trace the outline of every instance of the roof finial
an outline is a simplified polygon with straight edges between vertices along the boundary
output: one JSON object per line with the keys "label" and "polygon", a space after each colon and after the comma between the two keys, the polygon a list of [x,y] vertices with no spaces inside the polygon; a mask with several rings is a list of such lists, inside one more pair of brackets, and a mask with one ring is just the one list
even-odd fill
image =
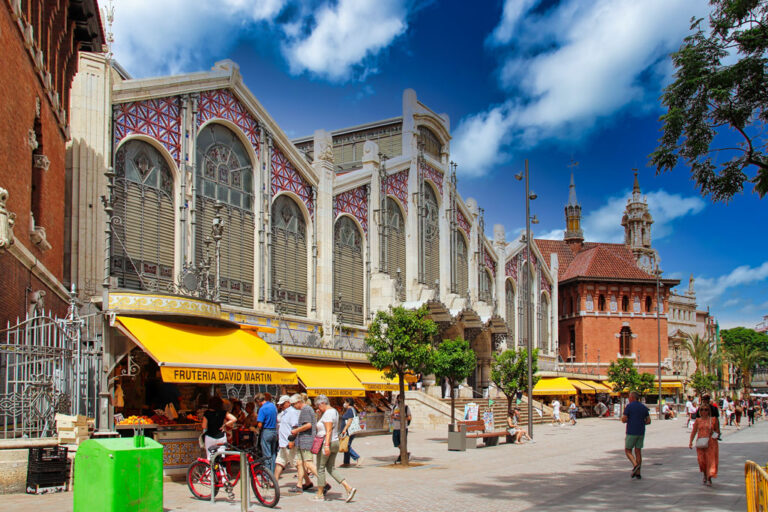
{"label": "roof finial", "polygon": [[574,173],[574,169],[580,164],[572,158],[571,162],[568,166],[571,170],[571,176],[569,188],[569,195],[568,206],[574,206],[578,205],[578,202],[575,189]]}
{"label": "roof finial", "polygon": [[638,194],[641,192],[638,179],[638,169],[633,167],[634,177],[633,192]]}

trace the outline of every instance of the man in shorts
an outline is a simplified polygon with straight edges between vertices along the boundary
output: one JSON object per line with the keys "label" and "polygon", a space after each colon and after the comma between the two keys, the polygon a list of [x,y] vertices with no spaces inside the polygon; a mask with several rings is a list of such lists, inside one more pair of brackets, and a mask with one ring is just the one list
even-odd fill
{"label": "man in shorts", "polygon": [[645,426],[651,423],[651,420],[648,408],[639,401],[639,393],[632,391],[629,396],[629,403],[626,407],[620,421],[626,424],[625,453],[627,457],[633,465],[631,476],[633,478],[641,479],[641,470],[642,456],[641,451],[643,446],[645,431]]}
{"label": "man in shorts", "polygon": [[303,397],[298,394],[293,394],[290,399],[292,406],[299,411],[297,426],[291,430],[291,434],[295,436],[296,453],[298,460],[297,468],[298,474],[298,482],[305,482],[302,487],[293,489],[296,493],[306,491],[312,488],[312,484],[308,477],[310,473],[317,477],[317,470],[315,466],[315,457],[311,452],[313,441],[317,431],[316,422],[316,415],[311,405],[305,404]]}
{"label": "man in shorts", "polygon": [[[278,415],[278,450],[274,475],[277,482],[283,472],[290,464],[296,464],[296,454],[297,450],[294,442],[289,440],[293,428],[298,427],[300,411],[294,407],[287,395],[282,395],[278,402],[278,407],[281,411]],[[304,477],[305,483],[311,487],[312,483],[307,474],[305,472]]]}

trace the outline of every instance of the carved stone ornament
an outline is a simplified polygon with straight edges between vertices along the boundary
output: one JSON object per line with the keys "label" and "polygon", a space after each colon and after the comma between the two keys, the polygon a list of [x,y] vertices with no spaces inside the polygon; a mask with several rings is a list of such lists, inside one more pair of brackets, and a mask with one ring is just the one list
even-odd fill
{"label": "carved stone ornament", "polygon": [[333,143],[331,134],[323,130],[319,130],[315,132],[314,140],[315,150],[315,156],[316,160],[333,163],[334,160],[333,155]]}
{"label": "carved stone ornament", "polygon": [[8,196],[8,191],[1,187],[0,188],[0,250],[9,248],[14,242],[13,227],[15,223],[16,214],[8,211],[6,207],[6,203]]}
{"label": "carved stone ornament", "polygon": [[37,139],[35,132],[31,129],[29,129],[27,135],[27,143],[28,145],[33,151],[38,148],[39,145]]}
{"label": "carved stone ornament", "polygon": [[46,155],[42,154],[34,154],[33,157],[33,161],[34,167],[46,171],[48,170],[50,165],[50,161]]}
{"label": "carved stone ornament", "polygon": [[51,244],[47,241],[46,230],[43,226],[36,226],[34,216],[30,213],[30,239],[34,245],[38,247],[40,250],[45,251],[49,250],[52,248]]}

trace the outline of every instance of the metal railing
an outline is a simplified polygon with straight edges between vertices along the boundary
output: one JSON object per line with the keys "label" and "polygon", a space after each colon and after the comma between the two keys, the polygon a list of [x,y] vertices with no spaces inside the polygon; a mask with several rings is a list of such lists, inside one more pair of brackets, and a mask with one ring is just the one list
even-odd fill
{"label": "metal railing", "polygon": [[752,461],[745,462],[745,484],[746,490],[747,512],[768,512],[768,473],[765,468]]}
{"label": "metal railing", "polygon": [[[216,482],[216,460],[222,456],[235,455],[239,455],[240,467],[240,488],[241,512],[247,512],[249,503],[249,494],[248,485],[250,481],[250,466],[247,459],[247,453],[244,451],[217,451],[210,457],[211,485],[211,492],[210,499],[211,503],[215,503],[216,494],[215,490]],[[227,472],[223,468],[222,472]]]}

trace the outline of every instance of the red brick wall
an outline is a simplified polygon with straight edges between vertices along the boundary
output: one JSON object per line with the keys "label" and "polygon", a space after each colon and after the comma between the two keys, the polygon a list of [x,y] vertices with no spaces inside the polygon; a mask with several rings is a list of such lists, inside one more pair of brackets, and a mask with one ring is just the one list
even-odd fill
{"label": "red brick wall", "polygon": [[[46,311],[50,310],[53,314],[61,317],[65,315],[67,310],[67,304],[39,280],[13,256],[6,252],[0,252],[0,269],[2,269],[2,277],[0,281],[0,329],[4,329],[9,321],[15,325],[17,317],[23,319],[28,307],[28,295],[39,290],[45,290],[44,307]],[[0,334],[0,339],[4,338]]]}

